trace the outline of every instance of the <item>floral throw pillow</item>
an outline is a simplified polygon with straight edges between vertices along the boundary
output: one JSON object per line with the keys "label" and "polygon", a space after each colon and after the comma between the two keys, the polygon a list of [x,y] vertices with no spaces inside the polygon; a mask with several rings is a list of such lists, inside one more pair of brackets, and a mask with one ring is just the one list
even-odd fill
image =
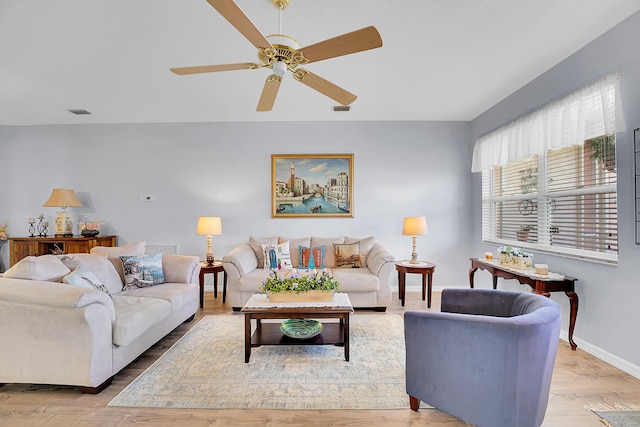
{"label": "floral throw pillow", "polygon": [[298,257],[299,261],[299,268],[304,269],[314,269],[312,268],[320,269],[324,269],[324,258],[325,246],[307,247],[299,246],[299,253]]}
{"label": "floral throw pillow", "polygon": [[154,253],[141,256],[119,256],[122,262],[125,279],[123,290],[128,290],[147,287],[165,283],[162,267],[162,253]]}
{"label": "floral throw pillow", "polygon": [[277,270],[285,270],[293,268],[291,260],[291,256],[289,246],[289,241],[283,243],[274,245],[262,245],[264,261],[264,269]]}

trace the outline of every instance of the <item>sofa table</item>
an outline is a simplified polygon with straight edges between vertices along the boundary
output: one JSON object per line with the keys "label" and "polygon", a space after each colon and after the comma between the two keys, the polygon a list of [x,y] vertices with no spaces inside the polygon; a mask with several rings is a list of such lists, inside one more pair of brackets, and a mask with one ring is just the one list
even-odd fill
{"label": "sofa table", "polygon": [[551,292],[565,292],[569,299],[570,303],[570,313],[568,339],[572,350],[576,350],[577,345],[573,340],[573,335],[578,309],[578,296],[575,291],[575,283],[578,279],[554,273],[550,273],[547,275],[537,275],[533,269],[520,270],[500,265],[496,260],[486,260],[475,258],[470,258],[471,264],[469,275],[470,287],[474,289],[474,274],[479,269],[485,270],[492,274],[493,278],[493,289],[497,289],[497,281],[498,277],[505,279],[515,279],[521,284],[525,284],[530,285],[534,293],[549,297]]}
{"label": "sofa table", "polygon": [[[347,293],[335,293],[332,302],[293,303],[295,302],[270,303],[266,294],[254,294],[241,309],[245,316],[245,363],[249,362],[252,347],[259,347],[263,345],[329,345],[344,346],[345,361],[349,361],[349,315],[354,311]],[[280,323],[263,323],[262,319],[288,319],[291,318],[337,318],[340,322],[324,323],[321,333],[312,338],[304,339],[291,338],[283,334],[279,329]],[[251,332],[251,319],[256,319],[256,328],[252,336]]]}
{"label": "sofa table", "polygon": [[399,297],[401,300],[401,306],[405,305],[406,282],[405,277],[407,273],[422,274],[422,300],[425,301],[425,295],[428,281],[427,307],[431,308],[432,286],[432,276],[435,270],[435,264],[428,262],[419,261],[418,263],[412,263],[409,261],[396,262],[396,270],[398,271],[399,293]]}
{"label": "sofa table", "polygon": [[205,274],[214,274],[214,298],[217,298],[218,288],[218,273],[223,272],[223,295],[222,302],[225,303],[226,301],[227,285],[227,274],[223,267],[223,263],[220,261],[215,261],[211,266],[205,261],[201,261],[200,264],[199,283],[200,287],[200,308],[204,308],[204,278]]}

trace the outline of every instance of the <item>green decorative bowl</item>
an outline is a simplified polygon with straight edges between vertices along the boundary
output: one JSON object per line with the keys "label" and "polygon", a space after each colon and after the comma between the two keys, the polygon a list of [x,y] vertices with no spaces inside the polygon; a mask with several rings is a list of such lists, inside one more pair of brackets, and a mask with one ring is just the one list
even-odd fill
{"label": "green decorative bowl", "polygon": [[297,339],[309,339],[321,333],[323,326],[320,322],[310,319],[288,319],[281,323],[280,330],[285,336]]}

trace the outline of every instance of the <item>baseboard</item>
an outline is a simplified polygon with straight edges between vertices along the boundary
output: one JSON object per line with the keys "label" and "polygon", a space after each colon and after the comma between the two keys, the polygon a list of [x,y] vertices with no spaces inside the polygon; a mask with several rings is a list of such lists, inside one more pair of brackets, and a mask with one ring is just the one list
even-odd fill
{"label": "baseboard", "polygon": [[[607,363],[615,367],[636,378],[640,379],[640,366],[635,365],[590,343],[579,338],[574,335],[573,339],[578,346],[578,349],[582,350]],[[567,331],[561,330],[561,339],[568,342],[568,335]]]}

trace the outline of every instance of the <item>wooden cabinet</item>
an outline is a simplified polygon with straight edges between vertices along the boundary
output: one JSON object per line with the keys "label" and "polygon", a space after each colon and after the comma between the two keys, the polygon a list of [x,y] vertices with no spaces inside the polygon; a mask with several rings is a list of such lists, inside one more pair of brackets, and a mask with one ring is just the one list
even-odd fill
{"label": "wooden cabinet", "polygon": [[89,253],[91,248],[98,246],[106,246],[111,247],[116,246],[116,236],[99,236],[93,237],[31,237],[9,238],[10,244],[10,267],[27,256],[36,256],[55,253]]}

